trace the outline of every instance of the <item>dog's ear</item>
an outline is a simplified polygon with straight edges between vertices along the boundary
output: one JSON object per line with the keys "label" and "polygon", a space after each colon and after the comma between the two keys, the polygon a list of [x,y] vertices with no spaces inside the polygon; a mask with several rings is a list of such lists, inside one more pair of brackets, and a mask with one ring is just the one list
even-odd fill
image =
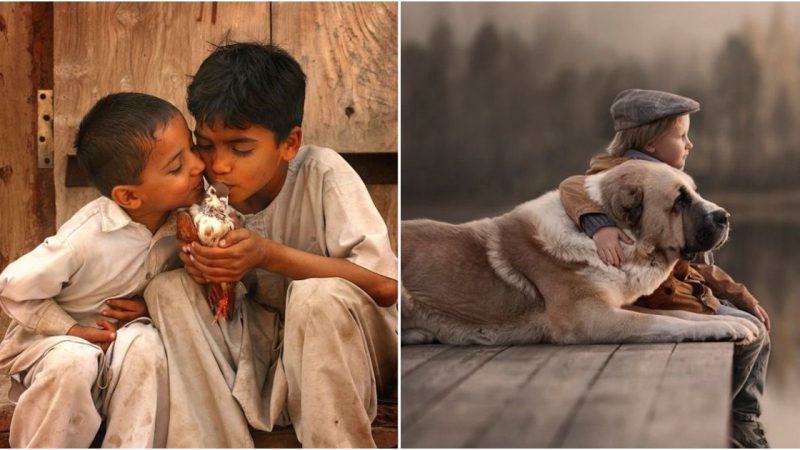
{"label": "dog's ear", "polygon": [[643,189],[642,185],[626,184],[620,187],[612,196],[611,201],[611,207],[613,215],[618,219],[623,221],[632,229],[637,229],[640,222],[643,210]]}

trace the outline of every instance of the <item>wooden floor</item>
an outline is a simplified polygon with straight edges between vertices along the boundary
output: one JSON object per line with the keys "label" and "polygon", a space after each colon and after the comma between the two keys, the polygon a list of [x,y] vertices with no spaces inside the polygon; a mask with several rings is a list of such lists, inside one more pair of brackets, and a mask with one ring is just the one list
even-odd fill
{"label": "wooden floor", "polygon": [[494,347],[430,345],[402,347],[401,447],[476,447],[727,447],[733,343],[683,343],[674,344],[563,346],[549,345]]}

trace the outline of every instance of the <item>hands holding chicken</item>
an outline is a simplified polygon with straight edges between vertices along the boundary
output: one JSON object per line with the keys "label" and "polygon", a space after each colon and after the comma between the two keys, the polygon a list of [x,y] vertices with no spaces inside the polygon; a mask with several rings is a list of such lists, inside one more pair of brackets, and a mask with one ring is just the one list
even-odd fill
{"label": "hands holding chicken", "polygon": [[208,188],[205,200],[199,205],[194,205],[187,211],[180,211],[177,215],[177,235],[182,252],[180,256],[188,273],[197,281],[202,284],[207,284],[207,296],[213,313],[215,322],[221,317],[230,319],[235,303],[235,282],[241,278],[228,278],[224,280],[210,279],[204,265],[197,265],[193,255],[203,248],[212,249],[222,243],[227,235],[236,228],[241,226],[238,213],[228,205],[228,188],[222,184],[216,184]]}

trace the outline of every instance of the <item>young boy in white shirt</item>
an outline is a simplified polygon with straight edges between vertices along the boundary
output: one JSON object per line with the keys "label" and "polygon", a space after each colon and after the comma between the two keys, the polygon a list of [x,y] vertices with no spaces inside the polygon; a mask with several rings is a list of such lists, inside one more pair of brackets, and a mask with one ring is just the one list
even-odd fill
{"label": "young boy in white shirt", "polygon": [[[303,447],[375,447],[371,432],[379,394],[392,391],[396,383],[397,359],[397,267],[385,224],[358,175],[334,150],[300,144],[306,80],[300,65],[279,47],[253,44],[234,44],[219,47],[202,63],[188,89],[188,107],[199,123],[195,131],[198,153],[206,164],[206,177],[229,186],[229,203],[246,216],[244,228],[231,231],[216,249],[187,244],[181,255],[186,269],[159,275],[144,294],[154,321],[162,334],[170,369],[170,428],[167,446],[253,447],[248,427],[269,431],[276,425],[292,424]],[[237,299],[234,318],[214,323],[202,285],[207,282],[236,282],[243,279],[248,295]]]}
{"label": "young boy in white shirt", "polygon": [[170,211],[202,200],[204,164],[193,151],[193,141],[181,112],[164,100],[146,94],[118,93],[100,99],[82,120],[75,142],[79,162],[103,196],[85,205],[39,246],[10,264],[0,275],[0,304],[12,321],[0,346],[0,369],[12,377],[11,401],[17,400],[10,430],[11,447],[89,447],[105,417],[107,427],[102,447],[161,447],[165,446],[169,404],[166,357],[159,334],[150,322],[141,294],[153,275],[179,263]]}

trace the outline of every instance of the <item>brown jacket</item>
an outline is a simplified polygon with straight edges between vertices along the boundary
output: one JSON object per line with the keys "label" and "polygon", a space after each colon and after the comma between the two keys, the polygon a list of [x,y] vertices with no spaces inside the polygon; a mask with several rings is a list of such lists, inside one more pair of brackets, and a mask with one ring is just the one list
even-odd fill
{"label": "brown jacket", "polygon": [[[730,276],[717,266],[708,264],[696,264],[680,259],[670,276],[651,294],[638,299],[635,305],[656,309],[672,309],[685,310],[699,313],[714,314],[720,305],[719,298],[726,299],[739,308],[749,312],[753,311],[758,302],[743,284],[735,282]],[[580,227],[580,217],[585,214],[594,213],[605,213],[602,207],[593,202],[589,197],[584,188],[585,175],[566,178],[559,187],[562,203],[569,217]],[[632,158],[626,157],[613,157],[604,153],[593,158],[586,175],[602,172]]]}

